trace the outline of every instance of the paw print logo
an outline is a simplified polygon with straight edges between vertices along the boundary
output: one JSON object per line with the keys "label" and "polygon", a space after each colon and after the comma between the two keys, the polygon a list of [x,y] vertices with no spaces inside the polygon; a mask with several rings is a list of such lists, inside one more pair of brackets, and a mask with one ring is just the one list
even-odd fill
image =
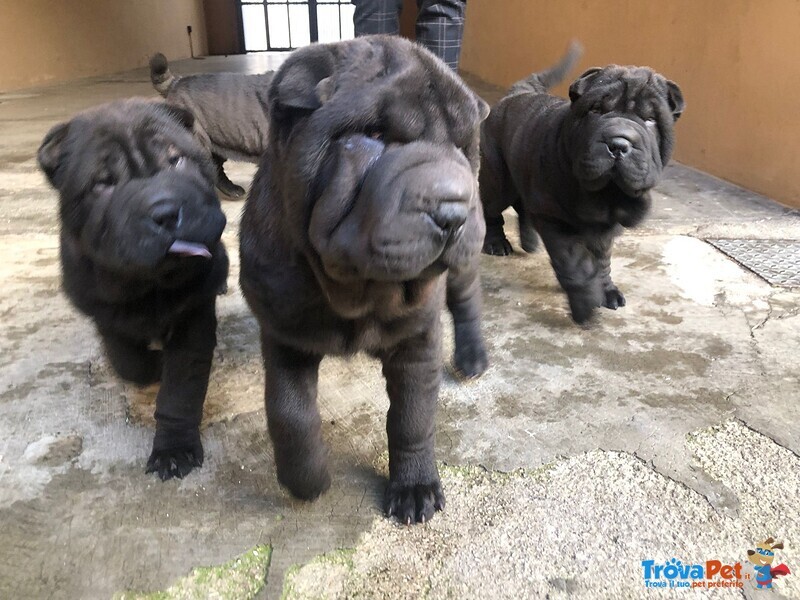
{"label": "paw print logo", "polygon": [[666,562],[663,573],[667,579],[673,579],[677,577],[680,572],[680,568],[682,565],[681,561],[673,557]]}

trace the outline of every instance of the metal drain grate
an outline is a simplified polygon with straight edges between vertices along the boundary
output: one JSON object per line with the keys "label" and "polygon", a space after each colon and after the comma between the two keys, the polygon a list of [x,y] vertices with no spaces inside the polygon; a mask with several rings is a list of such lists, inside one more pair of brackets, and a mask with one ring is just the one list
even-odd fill
{"label": "metal drain grate", "polygon": [[731,239],[707,239],[706,241],[743,266],[760,276],[772,285],[787,287],[800,287],[800,240]]}

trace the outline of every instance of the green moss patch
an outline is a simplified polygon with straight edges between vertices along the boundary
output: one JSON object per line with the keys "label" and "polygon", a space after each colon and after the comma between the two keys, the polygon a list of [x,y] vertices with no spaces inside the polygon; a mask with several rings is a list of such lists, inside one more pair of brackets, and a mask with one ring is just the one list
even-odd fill
{"label": "green moss patch", "polygon": [[344,598],[344,583],[347,579],[347,575],[352,570],[354,549],[339,549],[316,557],[304,565],[296,565],[287,570],[284,581],[284,587],[281,600],[312,600],[338,598]]}
{"label": "green moss patch", "polygon": [[195,568],[186,576],[164,591],[149,593],[126,591],[115,594],[114,600],[204,600],[208,598],[239,600],[250,600],[264,587],[273,549],[268,545],[259,545],[228,562],[218,566]]}

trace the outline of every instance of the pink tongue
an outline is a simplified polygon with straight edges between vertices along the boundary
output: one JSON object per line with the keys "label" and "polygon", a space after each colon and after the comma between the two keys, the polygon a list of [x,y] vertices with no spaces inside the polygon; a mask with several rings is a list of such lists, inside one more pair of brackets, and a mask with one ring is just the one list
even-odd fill
{"label": "pink tongue", "polygon": [[211,254],[205,245],[180,240],[176,240],[168,249],[168,253],[176,254],[184,256],[198,256],[206,258],[212,258]]}

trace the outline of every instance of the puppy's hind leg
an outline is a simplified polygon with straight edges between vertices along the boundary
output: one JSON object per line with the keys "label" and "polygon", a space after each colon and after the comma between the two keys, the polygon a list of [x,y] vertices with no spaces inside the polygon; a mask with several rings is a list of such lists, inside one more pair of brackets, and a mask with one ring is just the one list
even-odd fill
{"label": "puppy's hind leg", "polygon": [[514,208],[518,214],[518,219],[520,239],[522,248],[526,253],[533,253],[538,249],[539,243],[539,237],[535,228],[533,221],[525,209],[521,200],[514,204]]}
{"label": "puppy's hind leg", "polygon": [[226,159],[217,154],[213,153],[212,157],[216,167],[217,178],[216,182],[216,186],[219,191],[226,196],[232,199],[241,199],[245,194],[245,189],[237,185],[230,180],[224,170],[223,166]]}
{"label": "puppy's hind leg", "polygon": [[226,159],[222,156],[214,152],[214,146],[204,128],[195,120],[194,129],[195,137],[211,156],[216,168],[216,181],[215,185],[218,191],[224,195],[232,199],[238,199],[244,196],[245,191],[242,187],[235,184],[228,178],[224,170],[223,166]]}
{"label": "puppy's hind leg", "polygon": [[503,256],[511,254],[513,250],[504,233],[504,219],[501,213],[512,204],[508,196],[508,188],[510,184],[508,180],[507,168],[495,145],[488,134],[484,134],[481,145],[481,164],[479,177],[480,193],[486,225],[486,231],[482,251],[486,254],[498,256]]}
{"label": "puppy's hind leg", "polygon": [[303,352],[279,343],[266,335],[262,335],[262,350],[266,375],[265,401],[269,433],[272,440],[278,480],[296,497],[306,500],[312,500],[324,493],[330,486],[330,478],[327,466],[327,450],[321,437],[321,419],[317,405],[318,371],[322,356]]}

